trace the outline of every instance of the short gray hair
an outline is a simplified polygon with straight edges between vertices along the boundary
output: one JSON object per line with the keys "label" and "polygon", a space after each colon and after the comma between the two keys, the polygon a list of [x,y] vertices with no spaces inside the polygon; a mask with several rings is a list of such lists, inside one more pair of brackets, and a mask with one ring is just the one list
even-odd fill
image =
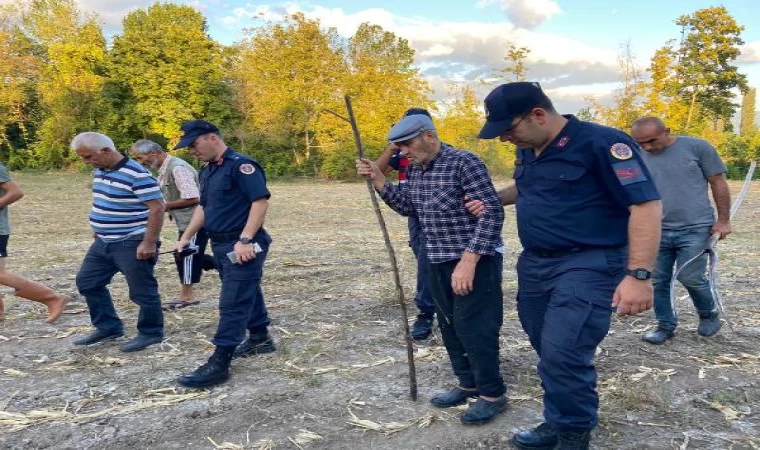
{"label": "short gray hair", "polygon": [[132,150],[136,152],[141,154],[158,153],[163,153],[164,149],[157,143],[153,141],[145,139],[142,139],[135,142],[131,147]]}
{"label": "short gray hair", "polygon": [[93,150],[107,149],[111,151],[117,151],[114,143],[111,138],[101,133],[95,132],[83,132],[76,135],[71,142],[70,148],[75,151],[79,148],[84,147]]}

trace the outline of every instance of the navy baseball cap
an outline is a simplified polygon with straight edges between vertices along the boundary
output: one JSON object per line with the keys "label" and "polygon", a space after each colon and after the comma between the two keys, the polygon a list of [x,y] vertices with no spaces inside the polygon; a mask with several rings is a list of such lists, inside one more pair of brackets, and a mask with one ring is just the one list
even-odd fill
{"label": "navy baseball cap", "polygon": [[501,85],[494,89],[485,99],[486,122],[477,136],[482,139],[491,139],[501,136],[511,125],[514,119],[529,112],[539,104],[544,104],[549,100],[537,82],[514,82]]}
{"label": "navy baseball cap", "polygon": [[198,137],[210,133],[219,133],[219,129],[214,125],[206,121],[197,119],[185,122],[181,127],[183,134],[177,145],[175,145],[174,149],[178,149],[187,147],[193,143]]}
{"label": "navy baseball cap", "polygon": [[390,142],[395,143],[402,142],[416,137],[426,131],[430,131],[435,130],[434,124],[429,116],[422,114],[415,114],[406,116],[396,123],[390,130],[387,137]]}

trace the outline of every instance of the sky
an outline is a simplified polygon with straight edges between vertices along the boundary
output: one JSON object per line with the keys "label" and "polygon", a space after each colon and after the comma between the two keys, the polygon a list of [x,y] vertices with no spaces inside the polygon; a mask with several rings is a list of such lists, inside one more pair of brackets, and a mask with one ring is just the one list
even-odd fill
{"label": "sky", "polygon": [[[415,51],[415,63],[435,91],[435,99],[447,99],[450,83],[469,83],[485,96],[489,88],[477,82],[503,66],[507,44],[511,42],[531,49],[527,64],[529,80],[539,81],[562,113],[574,113],[586,104],[589,95],[607,104],[619,83],[618,57],[622,45],[629,43],[643,76],[654,52],[668,41],[680,38],[680,28],[674,23],[678,17],[721,3],[699,0],[643,0],[638,2],[615,0],[503,0],[411,1],[321,0],[280,2],[272,1],[218,0],[172,0],[177,3],[190,5],[201,11],[207,19],[211,37],[226,45],[243,39],[244,30],[299,12],[337,30],[344,37],[350,37],[362,22],[372,22],[408,40]],[[740,25],[744,25],[742,54],[737,63],[752,87],[760,87],[760,0],[724,0],[723,4]],[[154,3],[147,0],[78,0],[82,10],[97,12],[107,34],[119,33],[121,20],[129,11]]]}

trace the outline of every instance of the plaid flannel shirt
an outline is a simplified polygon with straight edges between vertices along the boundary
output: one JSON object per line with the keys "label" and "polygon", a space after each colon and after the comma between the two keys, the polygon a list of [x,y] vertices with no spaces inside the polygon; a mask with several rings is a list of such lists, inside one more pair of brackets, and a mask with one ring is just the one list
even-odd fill
{"label": "plaid flannel shirt", "polygon": [[[425,170],[418,164],[409,165],[406,184],[396,187],[387,180],[380,196],[392,209],[404,216],[415,215],[419,218],[426,237],[428,258],[431,263],[439,263],[460,259],[464,251],[485,255],[492,255],[503,245],[501,235],[504,218],[504,211],[483,161],[474,154],[442,144],[441,149]],[[485,210],[481,217],[475,217],[465,210],[465,196],[483,201]]]}

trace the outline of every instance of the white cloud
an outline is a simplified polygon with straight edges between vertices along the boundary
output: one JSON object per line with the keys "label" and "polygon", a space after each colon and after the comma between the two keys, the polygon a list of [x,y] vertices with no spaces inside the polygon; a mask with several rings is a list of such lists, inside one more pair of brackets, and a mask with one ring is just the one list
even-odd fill
{"label": "white cloud", "polygon": [[241,24],[241,22],[248,26],[248,21],[257,20],[278,22],[285,19],[289,13],[286,7],[272,7],[268,5],[249,5],[245,7],[240,7],[233,9],[232,15],[223,16],[220,20],[223,24],[230,26]]}
{"label": "white cloud", "polygon": [[553,16],[562,13],[560,6],[554,0],[501,0],[500,3],[502,9],[513,24],[520,28],[533,29]]}
{"label": "white cloud", "polygon": [[108,34],[120,29],[123,18],[131,11],[151,5],[154,1],[148,0],[137,1],[133,0],[78,0],[78,4],[82,12],[91,13],[96,13],[104,27],[104,31]]}
{"label": "white cloud", "polygon": [[760,41],[753,41],[745,44],[741,49],[741,54],[737,60],[738,62],[743,63],[760,63]]}
{"label": "white cloud", "polygon": [[[499,6],[510,20],[501,22],[451,21],[433,21],[425,17],[395,15],[384,8],[370,8],[348,14],[343,8],[329,8],[309,3],[250,2],[241,7],[233,7],[225,0],[174,0],[201,10],[209,20],[212,36],[215,30],[227,36],[242,36],[242,30],[268,21],[275,22],[284,20],[292,14],[300,12],[310,19],[318,19],[323,27],[334,27],[342,37],[351,37],[361,23],[370,22],[409,40],[416,53],[416,63],[439,99],[446,98],[452,83],[468,83],[485,96],[489,88],[482,85],[482,79],[497,83],[499,79],[493,79],[494,70],[505,67],[504,59],[509,43],[527,47],[531,50],[526,62],[529,79],[537,80],[560,101],[569,100],[581,101],[587,95],[579,93],[588,85],[609,87],[618,80],[617,55],[612,51],[606,50],[566,37],[538,31],[533,28],[563,11],[554,0],[478,0],[476,6],[482,8]],[[150,6],[154,0],[78,0],[81,9],[98,13],[108,34],[120,31],[122,18],[131,11]],[[760,60],[760,42],[747,44],[741,59],[748,62]],[[594,96],[600,97],[605,94],[594,90]]]}
{"label": "white cloud", "polygon": [[[504,67],[506,51],[510,43],[530,48],[531,52],[526,62],[529,79],[538,80],[550,92],[555,88],[593,84],[602,85],[618,82],[617,53],[558,35],[529,30],[525,25],[531,11],[535,13],[530,20],[543,20],[561,11],[552,0],[538,0],[534,3],[502,0],[500,4],[522,14],[521,27],[506,21],[502,23],[432,21],[426,18],[398,16],[382,8],[372,8],[348,14],[341,8],[328,8],[316,6],[306,8],[291,2],[283,9],[275,10],[265,5],[249,5],[234,12],[236,18],[256,20],[257,14],[263,14],[270,20],[281,20],[294,13],[301,12],[308,18],[319,20],[322,26],[335,28],[342,37],[351,37],[362,22],[371,22],[408,40],[416,52],[415,62],[420,68],[422,74],[434,90],[437,100],[448,96],[451,83],[466,83],[474,86],[479,93],[486,94],[490,88],[479,83],[484,79],[496,83],[492,76],[495,69]],[[557,91],[558,98],[582,102],[586,95],[573,95],[565,91]],[[487,6],[499,0],[480,0],[479,6]]]}
{"label": "white cloud", "polygon": [[421,52],[422,56],[430,57],[451,55],[455,51],[452,47],[445,45],[440,44],[436,44]]}

